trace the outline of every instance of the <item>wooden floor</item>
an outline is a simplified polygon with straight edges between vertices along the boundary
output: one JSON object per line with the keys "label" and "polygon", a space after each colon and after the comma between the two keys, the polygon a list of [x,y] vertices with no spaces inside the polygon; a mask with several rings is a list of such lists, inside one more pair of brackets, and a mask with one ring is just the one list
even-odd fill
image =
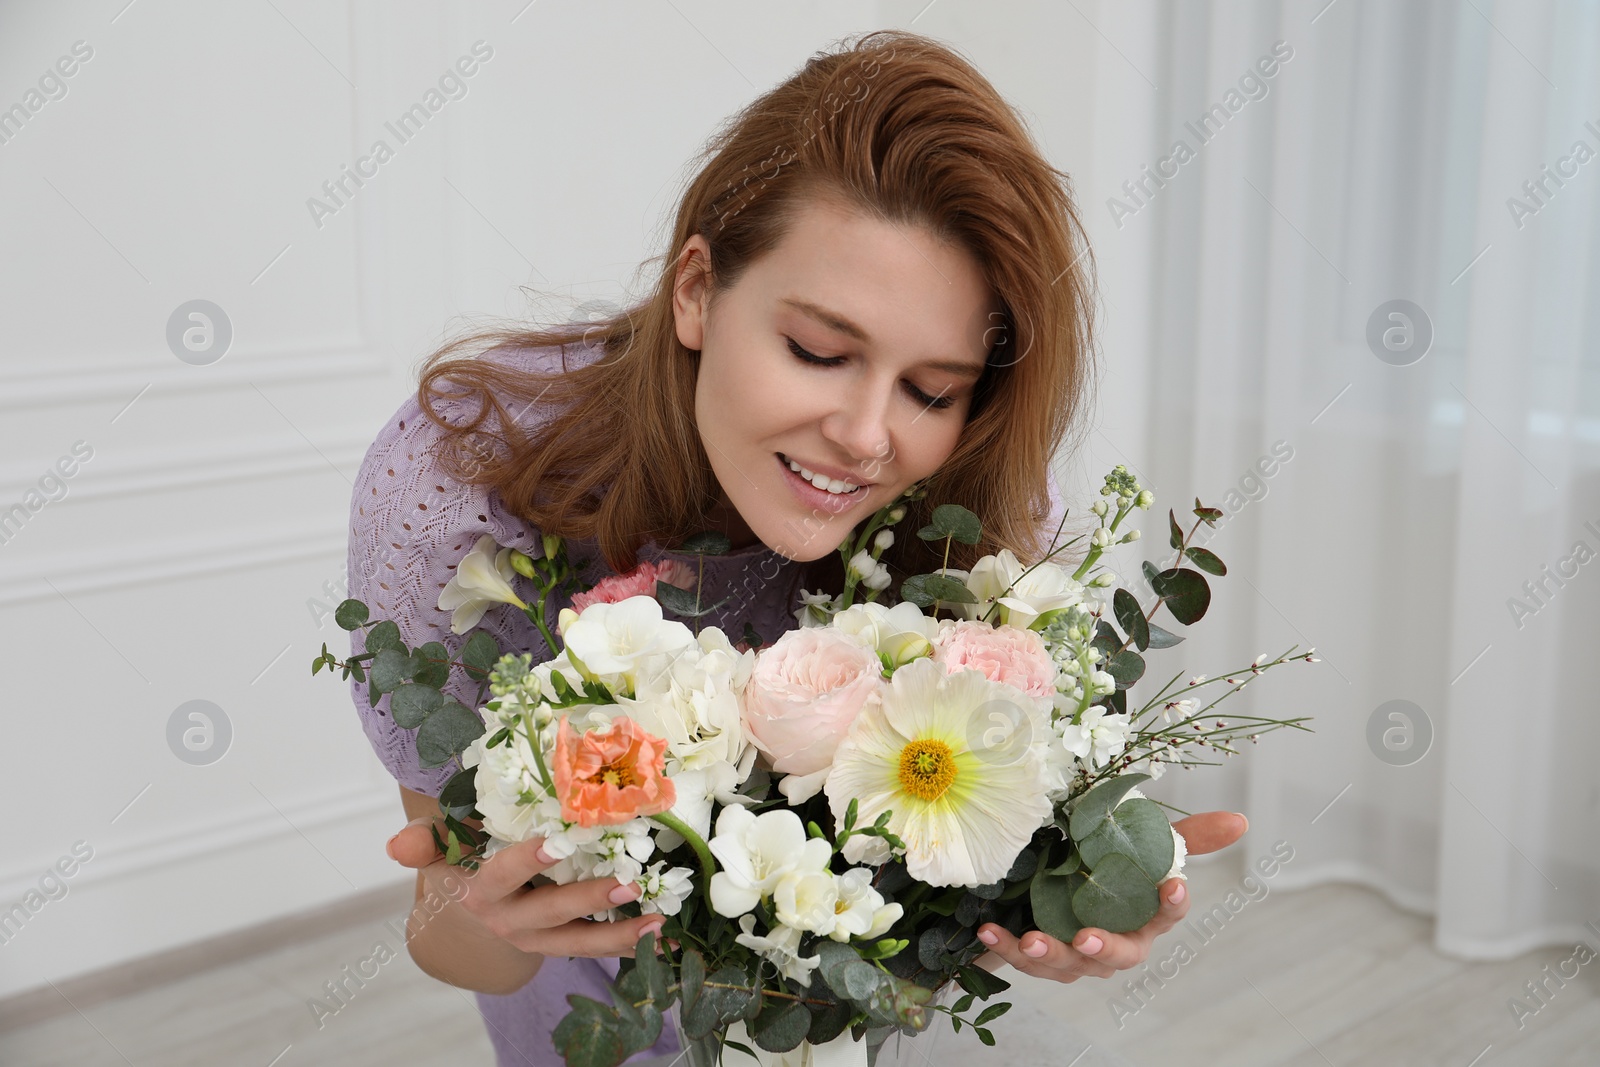
{"label": "wooden floor", "polygon": [[[1507,1002],[1519,994],[1531,1005],[1524,984],[1572,954],[1572,947],[1546,949],[1503,963],[1469,964],[1440,956],[1429,947],[1430,924],[1362,888],[1331,886],[1296,892],[1274,890],[1210,929],[1208,941],[1183,927],[1158,941],[1150,961],[1167,963],[1136,1000],[1123,987],[1136,971],[1108,981],[1086,979],[1070,985],[1033,981],[1011,972],[1013,1009],[993,1026],[1001,1044],[988,1050],[968,1032],[954,1036],[945,1024],[888,1059],[916,1067],[1006,1063],[1057,1067],[1403,1065],[1552,1067],[1600,1064],[1600,958],[1558,988],[1551,980],[1544,1007],[1518,1024]],[[75,984],[61,987],[77,1007],[34,997],[23,1012],[1,1012],[0,1063],[22,1067],[220,1067],[297,1067],[309,1064],[495,1067],[472,996],[425,977],[401,950],[336,1013],[319,1018],[310,1006],[345,967],[372,955],[376,942],[401,947],[390,922],[403,913],[407,893],[375,901],[367,916],[329,933],[116,996],[74,995]],[[1208,909],[1239,883],[1230,862],[1193,866],[1191,918]]]}

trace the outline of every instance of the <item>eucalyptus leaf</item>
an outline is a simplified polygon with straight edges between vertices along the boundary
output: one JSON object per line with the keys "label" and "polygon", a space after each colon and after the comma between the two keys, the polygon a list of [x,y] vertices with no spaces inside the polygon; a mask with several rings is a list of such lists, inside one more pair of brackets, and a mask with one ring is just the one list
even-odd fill
{"label": "eucalyptus leaf", "polygon": [[426,718],[441,707],[445,699],[439,688],[415,683],[404,683],[394,690],[390,705],[391,715],[396,725],[408,730],[419,728]]}
{"label": "eucalyptus leaf", "polygon": [[726,598],[713,604],[697,604],[697,597],[696,593],[657,579],[655,596],[665,610],[677,615],[688,618],[699,618],[713,613],[728,603],[731,598]]}
{"label": "eucalyptus leaf", "polygon": [[754,1021],[751,1032],[757,1046],[770,1052],[787,1052],[798,1047],[806,1038],[812,1023],[811,1014],[801,1001],[771,998],[764,1005]]}
{"label": "eucalyptus leaf", "polygon": [[412,679],[419,684],[442,688],[449,681],[450,653],[441,642],[433,641],[424,644],[412,652],[411,657],[413,665]]}
{"label": "eucalyptus leaf", "polygon": [[1136,652],[1130,649],[1126,649],[1112,656],[1109,661],[1102,665],[1103,669],[1112,675],[1117,689],[1124,690],[1130,687],[1144,675],[1146,666],[1144,659]]}
{"label": "eucalyptus leaf", "polygon": [[485,725],[479,716],[462,705],[452,700],[444,704],[424,721],[415,736],[419,765],[426,768],[441,766],[463,750],[485,732]]}
{"label": "eucalyptus leaf", "polygon": [[387,693],[395,690],[412,676],[414,665],[410,657],[404,653],[393,649],[385,648],[379,652],[371,665],[371,688],[378,693]]}
{"label": "eucalyptus leaf", "polygon": [[731,549],[731,540],[724,534],[717,531],[701,531],[685,539],[677,550],[682,552],[711,555],[726,555]]}
{"label": "eucalyptus leaf", "polygon": [[1150,779],[1150,775],[1143,773],[1129,773],[1116,776],[1101,782],[1092,788],[1077,801],[1070,818],[1070,836],[1075,841],[1081,841],[1095,830],[1130,789],[1142,782]]}
{"label": "eucalyptus leaf", "polygon": [[1149,648],[1159,649],[1171,647],[1185,640],[1184,636],[1169,631],[1153,623],[1148,623],[1149,639]]}
{"label": "eucalyptus leaf", "polygon": [[1182,548],[1184,538],[1182,529],[1177,521],[1173,510],[1169,508],[1169,537],[1170,547],[1176,550]]}
{"label": "eucalyptus leaf", "polygon": [[681,1011],[688,1011],[693,1007],[700,994],[706,974],[704,957],[699,951],[691,947],[685,947],[679,969]]}
{"label": "eucalyptus leaf", "polygon": [[1185,554],[1197,567],[1213,575],[1222,576],[1226,575],[1227,569],[1223,561],[1212,552],[1204,548],[1198,547],[1191,547],[1185,550]]}
{"label": "eucalyptus leaf", "polygon": [[901,598],[926,609],[939,601],[950,603],[976,603],[976,597],[959,579],[949,575],[919,574],[907,578],[902,584],[900,590]]}
{"label": "eucalyptus leaf", "polygon": [[366,622],[369,616],[369,609],[362,601],[354,599],[346,599],[339,604],[335,611],[334,616],[336,624],[346,631],[353,631]]}
{"label": "eucalyptus leaf", "polygon": [[366,635],[365,648],[366,652],[377,652],[387,648],[404,653],[406,648],[397,624],[389,620],[385,620],[376,624]]}
{"label": "eucalyptus leaf", "polygon": [[1131,637],[1136,648],[1142,652],[1150,645],[1150,636],[1149,625],[1135,596],[1126,589],[1118,588],[1113,595],[1113,607],[1118,622]]}
{"label": "eucalyptus leaf", "polygon": [[1159,805],[1145,797],[1123,800],[1095,830],[1077,843],[1084,863],[1095,870],[1109,854],[1120,854],[1132,859],[1153,882],[1159,882],[1171,868],[1174,859],[1175,847],[1169,820]]}
{"label": "eucalyptus leaf", "polygon": [[1209,585],[1198,571],[1185,568],[1172,568],[1161,572],[1152,579],[1152,588],[1163,600],[1175,619],[1186,626],[1201,620],[1209,607],[1211,596]]}
{"label": "eucalyptus leaf", "polygon": [[1070,942],[1082,925],[1076,917],[1072,904],[1073,894],[1087,880],[1081,872],[1066,874],[1053,874],[1041,871],[1036,873],[1030,885],[1029,896],[1035,928],[1063,942]]}
{"label": "eucalyptus leaf", "polygon": [[477,797],[475,780],[476,776],[476,767],[460,769],[445,785],[438,798],[441,806],[451,809],[470,808],[475,807]]}
{"label": "eucalyptus leaf", "polygon": [[1112,853],[1104,857],[1072,895],[1072,909],[1082,923],[1116,933],[1124,933],[1139,929],[1158,914],[1160,901],[1155,882],[1146,875],[1132,859],[1119,853]]}
{"label": "eucalyptus leaf", "polygon": [[552,1033],[553,1044],[562,1054],[568,1067],[616,1067],[626,1055],[617,1016],[609,1007],[589,998],[570,993],[567,998],[573,1009],[564,1017]]}
{"label": "eucalyptus leaf", "polygon": [[940,536],[949,536],[965,544],[977,544],[982,538],[982,525],[977,515],[960,505],[947,503],[936,506],[931,517],[933,526],[941,532]]}
{"label": "eucalyptus leaf", "polygon": [[466,665],[468,675],[476,681],[482,681],[487,678],[494,665],[501,658],[498,644],[490,634],[481,629],[475,631],[463,646],[460,655],[461,662]]}

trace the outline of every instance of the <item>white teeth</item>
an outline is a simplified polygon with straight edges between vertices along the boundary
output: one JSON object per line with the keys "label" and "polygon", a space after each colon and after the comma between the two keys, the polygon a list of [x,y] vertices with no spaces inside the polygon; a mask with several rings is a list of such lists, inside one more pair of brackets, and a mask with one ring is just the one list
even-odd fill
{"label": "white teeth", "polygon": [[812,483],[815,487],[834,494],[843,494],[855,491],[860,487],[852,483],[834,479],[830,479],[826,476],[808,470],[794,461],[785,458],[790,468]]}

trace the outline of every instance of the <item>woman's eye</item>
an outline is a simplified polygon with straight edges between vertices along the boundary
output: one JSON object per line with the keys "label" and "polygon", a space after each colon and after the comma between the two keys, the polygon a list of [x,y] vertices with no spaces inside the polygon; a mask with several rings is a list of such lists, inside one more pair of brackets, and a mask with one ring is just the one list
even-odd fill
{"label": "woman's eye", "polygon": [[[836,357],[826,358],[817,356],[802,348],[791,338],[786,338],[787,347],[798,358],[805,362],[821,366],[837,366],[845,361],[845,357]],[[931,397],[909,382],[905,384],[909,395],[920,404],[937,409],[946,409],[954,404],[956,398],[945,396]]]}

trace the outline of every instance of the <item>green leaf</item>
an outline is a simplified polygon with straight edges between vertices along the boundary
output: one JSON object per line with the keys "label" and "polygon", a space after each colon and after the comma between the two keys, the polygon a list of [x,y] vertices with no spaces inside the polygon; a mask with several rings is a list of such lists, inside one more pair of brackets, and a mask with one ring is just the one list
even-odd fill
{"label": "green leaf", "polygon": [[706,974],[704,958],[698,950],[690,947],[685,947],[680,965],[679,972],[681,1012],[686,1012],[693,1008],[700,994]]}
{"label": "green leaf", "polygon": [[924,608],[930,607],[937,601],[952,603],[977,603],[976,597],[959,579],[948,575],[920,574],[907,578],[900,587],[900,597]]}
{"label": "green leaf", "polygon": [[1079,799],[1070,817],[1070,836],[1075,841],[1080,841],[1094,831],[1129,790],[1140,783],[1151,778],[1147,773],[1130,773],[1116,776],[1097,784]]}
{"label": "green leaf", "polygon": [[726,598],[713,604],[697,606],[697,594],[658,579],[654,595],[665,611],[687,618],[699,618],[713,613],[728,603],[731,598]]}
{"label": "green leaf", "polygon": [[1159,805],[1145,798],[1133,798],[1120,803],[1094,831],[1077,843],[1084,863],[1092,869],[1097,869],[1108,855],[1119,854],[1128,857],[1155,883],[1160,881],[1172,866],[1175,848],[1169,821]]}
{"label": "green leaf", "polygon": [[412,659],[403,652],[386,648],[379,652],[373,662],[371,672],[371,688],[380,694],[394,691],[407,680],[411,678],[414,667]]}
{"label": "green leaf", "polygon": [[1200,572],[1184,568],[1173,568],[1162,571],[1151,580],[1152,589],[1161,597],[1175,618],[1184,625],[1190,625],[1202,618],[1209,606],[1211,597],[1209,586]]}
{"label": "green leaf", "polygon": [[1185,554],[1197,567],[1211,574],[1219,576],[1226,575],[1227,571],[1225,564],[1213,553],[1205,548],[1191,547],[1185,550]]}
{"label": "green leaf", "polygon": [[[854,1008],[846,1001],[833,1000],[821,1008],[812,1008],[812,1020],[805,1039],[813,1045],[822,1045],[838,1037],[846,1028],[855,1012]],[[826,997],[827,991],[818,988],[818,984],[813,982],[813,999]]]}
{"label": "green leaf", "polygon": [[386,620],[378,623],[367,634],[365,644],[366,652],[377,652],[387,648],[404,653],[406,648],[397,625],[392,621]]}
{"label": "green leaf", "polygon": [[1170,547],[1176,550],[1182,547],[1184,538],[1182,530],[1175,517],[1174,511],[1169,508],[1169,520],[1170,526],[1169,535]]}
{"label": "green leaf", "polygon": [[1006,1013],[1013,1006],[1008,1002],[1001,1002],[987,1006],[977,1017],[973,1022],[976,1027],[990,1022]]}
{"label": "green leaf", "polygon": [[757,1046],[771,1052],[787,1052],[798,1047],[806,1038],[812,1023],[811,1014],[801,1001],[772,998],[766,1001],[754,1022],[751,1032]]}
{"label": "green leaf", "polygon": [[1198,497],[1196,497],[1193,513],[1208,525],[1214,527],[1217,521],[1223,517],[1223,512],[1219,509],[1202,505]]}
{"label": "green leaf", "polygon": [[961,988],[983,1000],[1010,988],[1011,983],[975,965],[965,965],[956,970],[956,979]]}
{"label": "green leaf", "polygon": [[717,531],[702,531],[687,537],[679,547],[678,551],[689,553],[712,555],[726,555],[731,549],[731,540],[724,534]]}
{"label": "green leaf", "polygon": [[1149,635],[1149,648],[1160,649],[1170,647],[1182,642],[1185,638],[1181,635],[1169,631],[1153,623],[1148,623]]}
{"label": "green leaf", "polygon": [[567,1067],[616,1067],[626,1055],[616,1015],[608,1006],[577,994],[569,994],[567,998],[573,1008],[556,1027],[552,1034],[555,1047],[564,1056]]}
{"label": "green leaf", "polygon": [[1130,649],[1126,649],[1112,656],[1102,667],[1111,674],[1119,690],[1129,688],[1143,676],[1146,667],[1144,659],[1136,652]]}
{"label": "green leaf", "polygon": [[339,604],[335,610],[334,617],[337,625],[347,631],[353,631],[366,622],[369,616],[369,609],[362,601],[354,599],[346,599]]}
{"label": "green leaf", "polygon": [[481,629],[475,631],[463,646],[459,658],[466,666],[467,674],[475,681],[483,681],[501,656],[498,644],[490,634]]}
{"label": "green leaf", "polygon": [[960,997],[951,1007],[952,1014],[959,1015],[964,1013],[970,1008],[973,1001],[975,999],[974,994],[967,993]]}
{"label": "green leaf", "polygon": [[1085,882],[1086,876],[1080,872],[1057,874],[1041,871],[1032,880],[1029,891],[1034,927],[1063,942],[1070,942],[1081,927],[1072,905],[1073,895]]}
{"label": "green leaf", "polygon": [[[932,527],[939,532],[934,538],[923,537],[929,540],[940,539],[947,536],[966,544],[976,544],[982,539],[982,526],[977,516],[966,508],[956,504],[941,504],[934,509],[931,517]],[[923,536],[923,531],[919,531],[919,536]]]}
{"label": "green leaf", "polygon": [[450,653],[441,642],[427,642],[412,652],[411,658],[413,665],[412,679],[420,684],[438,687],[442,687],[448,682]]}
{"label": "green leaf", "polygon": [[1141,563],[1142,571],[1147,581],[1153,583],[1159,572],[1155,565],[1146,560]]}
{"label": "green leaf", "polygon": [[1155,882],[1142,871],[1134,860],[1120,853],[1111,853],[1103,858],[1072,896],[1072,908],[1083,924],[1118,933],[1132,932],[1143,926],[1157,914],[1160,902]]}
{"label": "green leaf", "polygon": [[485,725],[478,715],[452,699],[444,704],[424,721],[416,735],[416,747],[420,766],[425,768],[441,766],[463,750],[485,732]]}
{"label": "green leaf", "polygon": [[428,716],[441,707],[445,699],[439,689],[431,686],[405,682],[396,689],[391,698],[390,711],[396,725],[409,730],[418,728]]}
{"label": "green leaf", "polygon": [[996,1041],[991,1031],[984,1028],[974,1027],[975,1031],[981,1042],[987,1046],[995,1046]]}
{"label": "green leaf", "polygon": [[657,954],[657,936],[654,932],[641,935],[635,946],[634,969],[645,981],[648,993],[658,1009],[664,1010],[672,1001],[668,991],[670,975],[667,965]]}
{"label": "green leaf", "polygon": [[1135,596],[1126,589],[1119,588],[1114,592],[1113,601],[1114,613],[1119,623],[1131,637],[1137,649],[1143,652],[1150,644],[1150,633],[1148,623]]}
{"label": "green leaf", "polygon": [[438,798],[442,807],[448,809],[475,808],[477,796],[475,782],[476,774],[476,767],[460,769],[446,784]]}
{"label": "green leaf", "polygon": [[1016,857],[1011,868],[1005,876],[1005,881],[1014,882],[1030,878],[1036,869],[1040,858],[1039,853],[1029,848],[1025,848]]}
{"label": "green leaf", "polygon": [[761,1000],[759,987],[742,968],[728,963],[706,978],[700,995],[693,1008],[682,1016],[686,1032],[692,1037],[703,1037],[712,1030],[722,1028],[743,1017],[748,1010],[759,1005]]}

